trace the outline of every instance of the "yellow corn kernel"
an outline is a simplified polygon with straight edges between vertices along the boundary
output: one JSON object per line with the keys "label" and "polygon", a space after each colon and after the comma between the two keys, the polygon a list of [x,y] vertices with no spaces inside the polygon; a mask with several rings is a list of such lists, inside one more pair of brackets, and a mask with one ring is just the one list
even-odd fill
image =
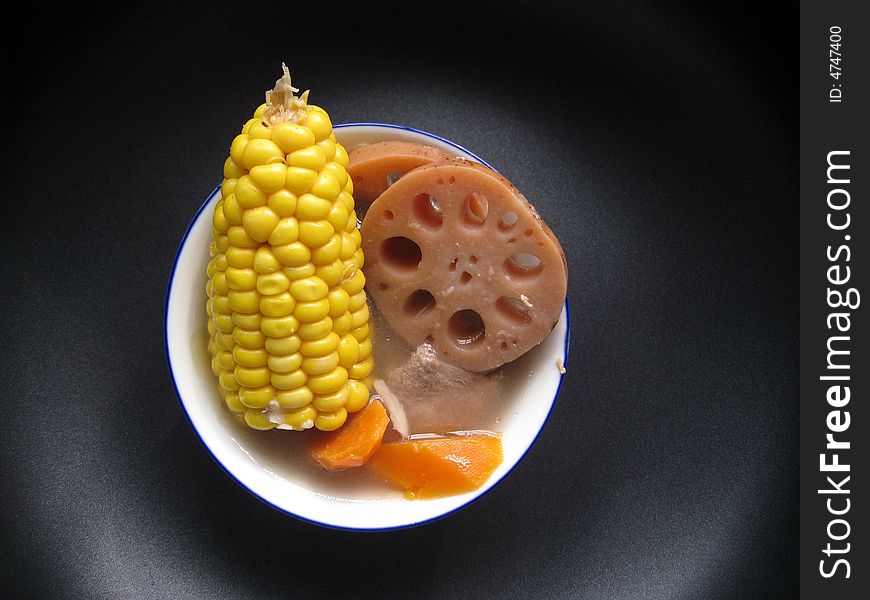
{"label": "yellow corn kernel", "polygon": [[231,334],[219,333],[215,335],[215,340],[219,347],[224,350],[232,350],[235,344],[235,342]]}
{"label": "yellow corn kernel", "polygon": [[218,376],[221,374],[221,368],[219,362],[217,358],[212,358],[211,363],[211,369],[214,374]]}
{"label": "yellow corn kernel", "polygon": [[336,318],[348,311],[350,300],[350,296],[347,291],[340,287],[337,287],[330,290],[327,296],[330,304],[329,316]]}
{"label": "yellow corn kernel", "polygon": [[276,424],[270,421],[268,414],[258,409],[252,409],[245,411],[244,419],[247,425],[253,429],[258,430],[270,430],[275,428]]}
{"label": "yellow corn kernel", "polygon": [[297,195],[286,189],[282,189],[269,195],[267,199],[267,205],[277,214],[281,217],[292,217],[295,213],[297,201]]}
{"label": "yellow corn kernel", "polygon": [[223,212],[223,202],[221,199],[215,207],[212,224],[215,230],[221,233],[225,233],[229,226],[229,224]]}
{"label": "yellow corn kernel", "polygon": [[286,275],[283,272],[279,271],[274,273],[257,275],[256,286],[257,291],[265,296],[270,296],[280,294],[288,289],[290,282]]}
{"label": "yellow corn kernel", "polygon": [[339,357],[337,352],[333,352],[324,356],[308,357],[304,358],[302,364],[302,370],[310,376],[323,374],[332,371],[339,363]]}
{"label": "yellow corn kernel", "polygon": [[253,117],[256,120],[262,120],[266,106],[268,106],[264,103],[259,105],[257,109],[255,111]]}
{"label": "yellow corn kernel", "polygon": [[[292,152],[287,154],[286,161],[287,165],[292,167],[303,168],[318,172],[322,170],[326,163],[326,157],[323,149],[315,145],[313,145]],[[253,141],[248,144],[249,147]]]}
{"label": "yellow corn kernel", "polygon": [[208,294],[210,294],[212,289],[213,289],[211,279],[218,270],[214,263],[214,258],[207,264],[207,274],[209,278],[209,281],[206,288]]}
{"label": "yellow corn kernel", "polygon": [[317,179],[317,171],[306,168],[288,166],[285,181],[285,188],[296,195],[301,195],[307,193],[314,184]]}
{"label": "yellow corn kernel", "polygon": [[240,269],[253,267],[256,251],[251,248],[240,248],[232,246],[227,249],[226,256],[228,265]]}
{"label": "yellow corn kernel", "polygon": [[262,317],[260,313],[249,313],[233,312],[231,317],[234,324],[240,328],[246,330],[257,330],[260,328],[260,324]]}
{"label": "yellow corn kernel", "polygon": [[316,273],[316,267],[311,263],[305,263],[307,264],[297,267],[285,267],[281,270],[288,278],[291,282],[294,281],[305,278],[310,277]]}
{"label": "yellow corn kernel", "polygon": [[306,341],[319,339],[327,335],[333,328],[333,322],[330,316],[325,316],[323,319],[309,323],[306,323],[299,326],[297,333],[302,340]]}
{"label": "yellow corn kernel", "polygon": [[248,135],[247,134],[253,124],[257,122],[257,118],[252,118],[247,120],[245,124],[242,128],[241,133]]}
{"label": "yellow corn kernel", "polygon": [[298,220],[294,217],[290,216],[282,218],[277,222],[268,238],[268,243],[272,246],[279,246],[296,242],[299,236],[299,225]]}
{"label": "yellow corn kernel", "polygon": [[243,152],[242,161],[243,166],[249,170],[258,165],[264,165],[277,161],[284,162],[284,154],[280,148],[271,140],[259,139],[249,139]]}
{"label": "yellow corn kernel", "polygon": [[333,229],[340,232],[346,225],[348,219],[349,213],[346,207],[342,202],[338,201],[339,202],[334,202],[327,217],[328,222],[332,225]]}
{"label": "yellow corn kernel", "polygon": [[297,352],[300,348],[302,340],[296,335],[292,335],[284,338],[267,338],[265,344],[265,348],[269,353],[271,355],[288,355]]}
{"label": "yellow corn kernel", "polygon": [[342,283],[341,286],[351,297],[363,290],[365,285],[365,278],[361,269],[357,268],[350,278]]}
{"label": "yellow corn kernel", "polygon": [[254,270],[259,274],[266,274],[275,272],[281,270],[281,264],[274,255],[269,247],[264,245],[259,247],[256,251],[253,266]]}
{"label": "yellow corn kernel", "polygon": [[231,157],[228,157],[224,163],[223,174],[225,182],[237,179],[246,173],[245,169],[236,164]]}
{"label": "yellow corn kernel", "polygon": [[232,310],[229,305],[228,298],[224,295],[217,294],[215,293],[211,299],[211,304],[215,315],[216,314],[230,314]]}
{"label": "yellow corn kernel", "polygon": [[[324,170],[333,174],[336,178],[342,191],[345,187],[349,178],[346,168],[335,161],[334,156],[333,159],[324,166]],[[335,151],[338,151],[339,144],[335,143]]]}
{"label": "yellow corn kernel", "polygon": [[296,300],[300,302],[311,302],[319,300],[327,295],[328,291],[327,285],[319,277],[313,276],[296,280],[292,282],[289,287],[289,291]]}
{"label": "yellow corn kernel", "polygon": [[342,238],[335,233],[328,242],[318,248],[311,250],[311,261],[314,265],[321,266],[328,265],[340,259],[340,254],[342,243]]}
{"label": "yellow corn kernel", "polygon": [[305,384],[308,378],[307,374],[302,369],[298,369],[290,373],[271,373],[271,382],[272,386],[279,390],[292,390]]}
{"label": "yellow corn kernel", "polygon": [[233,392],[237,392],[240,388],[240,387],[234,376],[232,372],[224,372],[219,375],[219,384],[222,389],[226,391]]}
{"label": "yellow corn kernel", "polygon": [[328,315],[329,311],[329,302],[325,297],[321,299],[309,302],[298,302],[293,312],[294,316],[302,323],[311,323],[319,321]]}
{"label": "yellow corn kernel", "polygon": [[[234,375],[240,386],[251,388],[256,388],[265,386],[269,384],[271,373],[267,367],[258,367],[254,368],[237,366],[234,371]],[[244,403],[244,396],[242,400]]]}
{"label": "yellow corn kernel", "polygon": [[285,338],[295,333],[299,327],[298,321],[291,315],[280,317],[263,317],[261,321],[261,331],[270,338]]}
{"label": "yellow corn kernel", "polygon": [[340,339],[338,335],[333,332],[329,332],[326,336],[316,339],[303,341],[300,348],[301,355],[308,357],[324,356],[337,350],[340,343]]}
{"label": "yellow corn kernel", "polygon": [[331,202],[337,199],[342,191],[337,178],[330,171],[323,169],[318,175],[317,179],[309,192],[315,195]]}
{"label": "yellow corn kernel", "polygon": [[333,136],[320,141],[316,145],[322,149],[323,149],[326,159],[328,162],[333,160],[336,150],[336,143]]}
{"label": "yellow corn kernel", "polygon": [[345,190],[339,195],[339,199],[345,206],[349,214],[354,210],[355,204],[353,197],[349,192]]}
{"label": "yellow corn kernel", "polygon": [[357,380],[349,379],[346,385],[349,392],[348,399],[344,406],[347,411],[352,413],[360,410],[367,405],[370,397],[369,391],[365,384]]}
{"label": "yellow corn kernel", "polygon": [[259,299],[259,310],[264,316],[271,317],[282,317],[293,314],[297,306],[297,302],[289,292],[284,292],[273,296],[264,296]]}
{"label": "yellow corn kernel", "polygon": [[340,260],[336,260],[331,263],[317,266],[315,270],[315,275],[321,279],[329,287],[337,286],[340,282],[344,267],[344,265]]}
{"label": "yellow corn kernel", "polygon": [[283,122],[274,127],[272,131],[272,140],[280,147],[282,151],[289,154],[295,151],[315,144],[315,137],[311,130],[304,126],[289,122]]}
{"label": "yellow corn kernel", "polygon": [[[359,221],[355,210],[349,210],[349,214],[348,221],[345,228],[345,231],[352,234],[353,232],[358,231],[358,227]],[[356,239],[357,244],[359,244],[359,236]]]}
{"label": "yellow corn kernel", "polygon": [[364,324],[367,324],[370,316],[369,311],[367,304],[363,304],[361,308],[354,312],[351,312],[352,317],[352,321],[351,325],[352,329],[356,329],[360,327]]}
{"label": "yellow corn kernel", "polygon": [[299,352],[287,355],[281,356],[268,355],[268,366],[272,371],[274,373],[289,373],[301,368],[303,357]]}
{"label": "yellow corn kernel", "polygon": [[232,333],[234,325],[231,316],[227,315],[218,315],[213,317],[213,321],[217,330],[226,333]]}
{"label": "yellow corn kernel", "polygon": [[284,410],[291,410],[301,408],[307,406],[313,400],[314,395],[307,386],[303,385],[291,390],[285,390],[277,392],[276,397],[278,403]]}
{"label": "yellow corn kernel", "polygon": [[249,349],[237,344],[232,351],[232,356],[235,362],[240,366],[251,368],[261,367],[266,366],[269,355],[264,349]]}
{"label": "yellow corn kernel", "polygon": [[341,366],[337,366],[331,371],[327,373],[312,376],[307,378],[307,382],[308,386],[314,393],[323,395],[333,393],[343,386],[348,381],[348,371]]}
{"label": "yellow corn kernel", "polygon": [[328,215],[332,205],[331,201],[310,193],[304,193],[297,198],[296,214],[297,218],[305,220],[316,220],[325,219]]}
{"label": "yellow corn kernel", "polygon": [[333,331],[340,336],[344,336],[351,331],[352,316],[350,312],[347,311],[338,317],[333,319]]}
{"label": "yellow corn kernel", "polygon": [[310,406],[304,406],[304,407],[285,413],[284,418],[284,423],[294,429],[298,430],[311,429],[315,424],[315,420],[317,416],[316,410]]}
{"label": "yellow corn kernel", "polygon": [[241,291],[252,290],[256,288],[257,276],[256,272],[252,269],[243,269],[232,267],[227,267],[225,271],[227,284],[230,289]]}
{"label": "yellow corn kernel", "polygon": [[363,360],[368,358],[371,356],[372,348],[372,342],[371,337],[366,337],[363,341],[359,342],[359,360]]}
{"label": "yellow corn kernel", "polygon": [[332,412],[322,412],[318,413],[314,421],[314,424],[316,428],[322,431],[333,431],[341,427],[345,422],[347,418],[347,412],[345,408],[342,407]]}
{"label": "yellow corn kernel", "polygon": [[349,377],[359,380],[364,378],[372,372],[373,366],[373,361],[372,357],[370,357],[357,363],[349,370]]}
{"label": "yellow corn kernel", "polygon": [[344,335],[341,339],[338,348],[339,360],[339,364],[346,369],[351,369],[355,363],[357,363],[360,357],[360,345],[357,339],[351,335]]}
{"label": "yellow corn kernel", "polygon": [[233,311],[241,313],[255,313],[258,311],[260,302],[260,294],[254,290],[243,291],[235,290],[228,290],[227,295],[229,304]]}
{"label": "yellow corn kernel", "polygon": [[229,410],[234,413],[238,414],[245,413],[246,407],[241,403],[239,394],[232,392],[226,392],[224,398],[225,396],[225,402]]}
{"label": "yellow corn kernel", "polygon": [[242,223],[246,234],[252,239],[258,242],[265,242],[270,236],[281,219],[272,209],[267,206],[258,206],[258,207],[245,210]]}
{"label": "yellow corn kernel", "polygon": [[361,308],[366,304],[366,295],[364,291],[360,291],[352,296],[350,296],[348,309],[353,313]]}
{"label": "yellow corn kernel", "polygon": [[248,349],[256,349],[263,348],[265,343],[265,336],[260,330],[247,330],[237,327],[235,327],[232,333],[233,339],[239,344]]}
{"label": "yellow corn kernel", "polygon": [[250,171],[250,177],[260,190],[267,194],[271,194],[283,189],[286,178],[286,166],[281,163],[273,163],[269,164],[256,166]]}
{"label": "yellow corn kernel", "polygon": [[327,220],[320,220],[318,221],[301,221],[299,228],[299,240],[310,248],[316,248],[325,244],[330,240],[334,233],[334,228]]}
{"label": "yellow corn kernel", "polygon": [[327,139],[332,133],[332,124],[328,115],[323,110],[310,109],[302,122],[313,134],[317,142]]}
{"label": "yellow corn kernel", "polygon": [[254,208],[260,206],[265,205],[267,200],[266,195],[263,191],[259,189],[253,179],[250,175],[244,175],[238,179],[234,192],[235,197],[239,205],[244,209]]}
{"label": "yellow corn kernel", "polygon": [[216,271],[226,271],[228,264],[225,253],[218,253],[214,256],[213,260]]}
{"label": "yellow corn kernel", "polygon": [[215,273],[211,280],[211,284],[212,288],[214,294],[220,294],[225,297],[230,290],[230,289],[227,285],[227,278],[226,274],[218,272],[220,273]]}
{"label": "yellow corn kernel", "polygon": [[301,266],[309,262],[311,257],[311,250],[301,242],[297,241],[286,245],[273,246],[272,251],[275,256],[283,265],[291,267]]}
{"label": "yellow corn kernel", "polygon": [[228,228],[227,236],[231,245],[239,247],[256,249],[259,245],[259,243],[248,236],[243,226],[238,225],[234,225]]}
{"label": "yellow corn kernel", "polygon": [[340,258],[345,261],[350,260],[358,248],[358,246],[352,236],[346,232],[341,232],[342,244],[340,254]]}
{"label": "yellow corn kernel", "polygon": [[253,119],[249,126],[247,133],[251,139],[264,139],[268,140],[271,139],[271,128],[267,127],[261,120]]}
{"label": "yellow corn kernel", "polygon": [[346,169],[349,163],[349,158],[348,154],[346,150],[340,143],[336,143],[336,153],[333,158],[333,162],[337,163]]}
{"label": "yellow corn kernel", "polygon": [[[221,185],[221,198],[225,198],[234,193],[235,186],[237,182],[237,178],[232,178],[230,179],[224,179]],[[244,171],[241,172],[244,173]]]}
{"label": "yellow corn kernel", "polygon": [[245,406],[251,408],[264,408],[275,398],[276,392],[269,384],[260,388],[253,389],[242,387],[239,391],[240,402]]}
{"label": "yellow corn kernel", "polygon": [[316,410],[324,412],[334,411],[344,406],[349,398],[349,387],[343,386],[337,391],[331,394],[321,395],[316,395],[312,401],[312,405]]}
{"label": "yellow corn kernel", "polygon": [[230,158],[236,165],[241,166],[243,165],[243,155],[249,139],[249,136],[245,134],[240,134],[235,137],[230,147]]}
{"label": "yellow corn kernel", "polygon": [[244,210],[238,203],[234,193],[231,193],[224,197],[222,208],[223,214],[229,225],[241,225],[242,221],[243,211]]}
{"label": "yellow corn kernel", "polygon": [[369,336],[370,328],[368,323],[366,323],[361,326],[356,328],[351,329],[350,333],[359,341],[362,342]]}

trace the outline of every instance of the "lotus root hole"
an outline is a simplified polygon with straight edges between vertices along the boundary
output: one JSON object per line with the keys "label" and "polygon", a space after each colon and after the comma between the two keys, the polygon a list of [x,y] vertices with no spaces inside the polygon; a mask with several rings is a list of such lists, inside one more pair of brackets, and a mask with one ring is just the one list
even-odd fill
{"label": "lotus root hole", "polygon": [[389,220],[393,220],[394,216],[394,215],[393,211],[387,210],[383,212],[383,215],[384,219]]}
{"label": "lotus root hole", "polygon": [[422,253],[418,244],[408,238],[399,236],[389,238],[382,243],[380,249],[381,258],[384,263],[396,269],[408,271],[416,269],[419,265],[422,259]]}
{"label": "lotus root hole", "polygon": [[483,321],[480,315],[475,311],[471,309],[466,309],[455,312],[449,319],[447,325],[447,332],[449,337],[460,347],[467,347],[481,342],[485,337],[485,329]]}
{"label": "lotus root hole", "polygon": [[414,197],[412,205],[413,214],[420,223],[422,225],[428,228],[436,230],[440,229],[443,223],[443,217],[440,205],[437,200],[426,193],[420,193]]}
{"label": "lotus root hole", "polygon": [[523,252],[515,254],[508,258],[505,262],[505,268],[508,274],[515,277],[527,277],[539,274],[543,269],[543,263],[538,257],[532,254]]}
{"label": "lotus root hole", "polygon": [[487,219],[489,206],[486,196],[481,193],[473,192],[466,197],[464,207],[463,221],[468,225],[475,227],[482,226]]}
{"label": "lotus root hole", "polygon": [[528,228],[524,231],[524,235],[528,237],[532,236],[533,232],[534,231],[530,228]]}
{"label": "lotus root hole", "polygon": [[418,317],[435,307],[435,298],[428,290],[422,289],[418,289],[408,296],[403,308],[405,313],[412,317]]}
{"label": "lotus root hole", "polygon": [[389,287],[388,284],[382,282],[378,284],[378,288],[382,291],[385,291],[390,288]]}
{"label": "lotus root hole", "polygon": [[519,324],[527,324],[531,322],[531,316],[529,313],[529,306],[516,298],[502,296],[496,302],[496,307],[499,312],[513,322]]}
{"label": "lotus root hole", "polygon": [[460,283],[465,284],[466,284],[472,279],[472,275],[469,272],[465,271],[461,274],[460,279]]}
{"label": "lotus root hole", "polygon": [[469,258],[469,262],[472,264],[477,264],[478,260],[478,257],[475,255],[471,255]]}
{"label": "lotus root hole", "polygon": [[388,188],[398,181],[402,177],[403,173],[399,172],[392,172],[387,175],[386,180],[386,184],[387,188]]}
{"label": "lotus root hole", "polygon": [[498,223],[498,226],[501,231],[506,232],[510,230],[514,227],[518,220],[518,216],[515,212],[507,212],[502,215]]}
{"label": "lotus root hole", "polygon": [[450,272],[455,272],[459,258],[458,260],[458,257],[452,260],[448,268]]}

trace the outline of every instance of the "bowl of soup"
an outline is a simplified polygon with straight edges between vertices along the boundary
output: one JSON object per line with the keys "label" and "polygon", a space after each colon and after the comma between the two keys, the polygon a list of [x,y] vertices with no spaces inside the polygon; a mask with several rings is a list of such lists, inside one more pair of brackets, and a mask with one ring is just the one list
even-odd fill
{"label": "bowl of soup", "polygon": [[[201,442],[224,471],[246,490],[275,509],[302,520],[322,526],[353,530],[384,530],[414,526],[447,516],[476,500],[505,479],[530,450],[544,428],[560,390],[568,357],[569,319],[567,298],[556,324],[539,345],[487,375],[488,391],[477,394],[470,388],[468,400],[454,405],[469,407],[469,423],[463,423],[462,407],[450,427],[459,430],[484,430],[500,435],[503,456],[500,464],[480,486],[471,491],[436,498],[414,499],[387,483],[377,471],[363,467],[327,472],[310,457],[310,444],[319,431],[251,430],[225,407],[211,369],[208,342],[205,286],[214,207],[220,199],[220,186],[215,187],[195,213],[181,241],[171,271],[165,305],[165,344],[171,376],[182,408]],[[425,145],[454,156],[487,166],[485,159],[442,137],[405,126],[371,123],[334,125],[335,138],[350,152],[363,145],[394,141]],[[400,367],[417,350],[399,335],[371,304],[371,318],[376,375]],[[394,428],[390,428],[383,441],[400,438]]]}

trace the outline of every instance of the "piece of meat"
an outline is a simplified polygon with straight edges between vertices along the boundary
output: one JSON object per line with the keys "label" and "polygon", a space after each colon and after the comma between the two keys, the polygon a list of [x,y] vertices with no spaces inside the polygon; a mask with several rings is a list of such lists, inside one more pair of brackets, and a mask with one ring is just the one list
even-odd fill
{"label": "piece of meat", "polygon": [[396,141],[386,141],[357,147],[349,153],[348,174],[352,177],[354,188],[353,198],[359,207],[358,212],[364,212],[365,208],[408,171],[426,164],[451,158],[450,154],[438,149],[416,143]]}
{"label": "piece of meat", "polygon": [[567,289],[567,264],[559,242],[524,196],[502,176],[482,165],[459,158],[418,167],[404,175],[371,205],[361,227],[367,287],[384,317],[395,331],[414,347],[428,340],[445,360],[465,369],[480,373],[514,360],[541,342],[556,324],[561,313]]}
{"label": "piece of meat", "polygon": [[498,413],[501,373],[485,375],[470,372],[440,360],[434,348],[428,344],[421,344],[406,363],[390,372],[385,381],[378,379],[375,383],[375,390],[383,399],[395,428],[405,438],[412,434],[429,433],[445,433],[458,430],[483,429],[493,426],[494,413]]}

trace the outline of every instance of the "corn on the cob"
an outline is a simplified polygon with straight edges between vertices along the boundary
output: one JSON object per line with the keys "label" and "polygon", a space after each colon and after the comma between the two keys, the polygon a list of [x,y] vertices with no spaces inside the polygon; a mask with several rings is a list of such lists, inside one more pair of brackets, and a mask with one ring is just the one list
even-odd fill
{"label": "corn on the cob", "polygon": [[359,411],[369,400],[368,380],[373,366],[359,229],[354,208],[352,179],[347,175],[348,154],[335,138],[329,116],[322,108],[307,103],[308,91],[297,97],[285,65],[283,76],[233,141],[223,171],[221,198],[214,209],[207,291],[208,332],[212,366],[228,408],[254,429],[337,429],[343,425],[349,412]]}

